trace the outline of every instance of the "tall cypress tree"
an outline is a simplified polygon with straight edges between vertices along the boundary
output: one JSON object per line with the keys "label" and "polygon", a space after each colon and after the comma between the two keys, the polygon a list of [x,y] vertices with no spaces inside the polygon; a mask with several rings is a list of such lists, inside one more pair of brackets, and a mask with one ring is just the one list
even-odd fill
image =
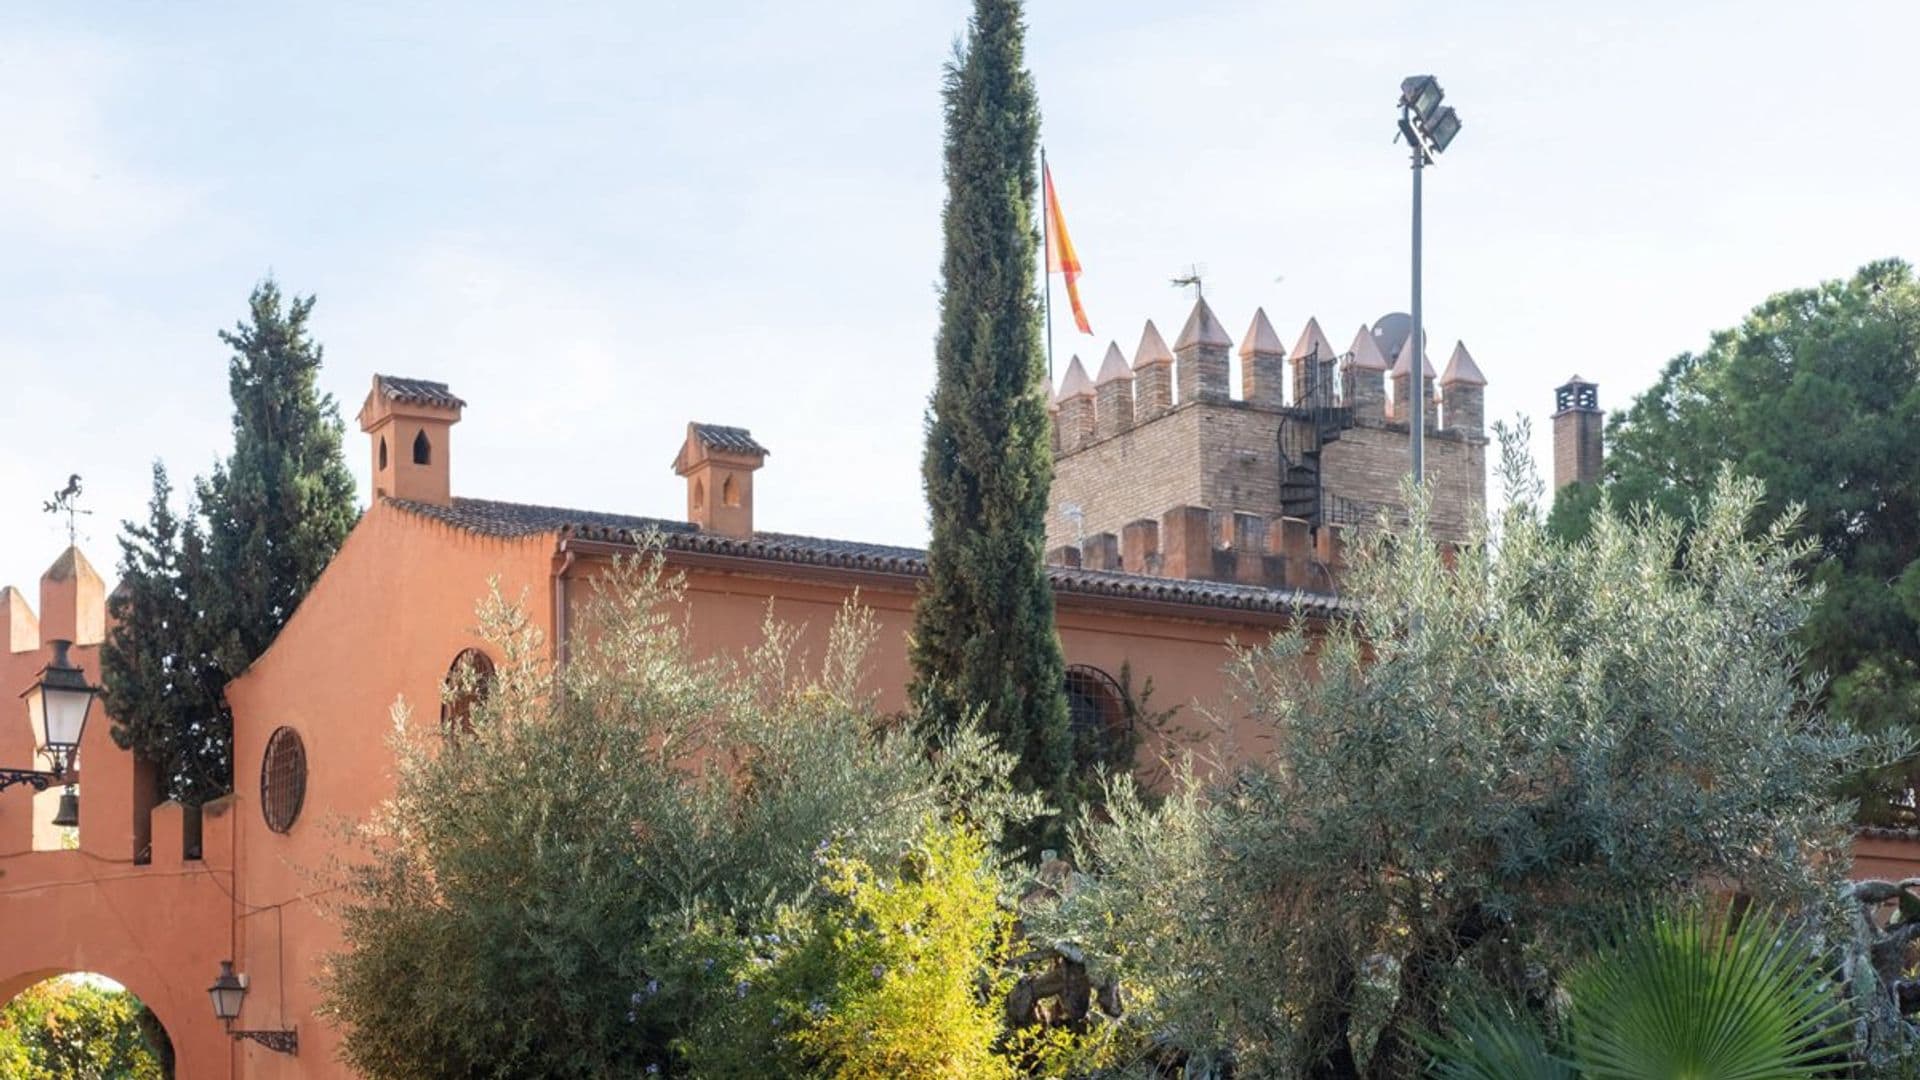
{"label": "tall cypress tree", "polygon": [[195,804],[224,793],[231,787],[231,718],[221,690],[267,648],[357,520],[353,482],[341,452],[344,428],[336,402],[316,382],[323,352],[306,329],[313,297],[285,299],[270,278],[256,287],[250,298],[250,318],[219,337],[234,351],[228,366],[234,429],[234,452],[207,477],[196,481],[196,506],[184,519],[173,515],[165,469],[157,464],[147,524],[125,523],[121,540],[123,584],[111,602],[116,623],[103,657],[104,675],[113,696],[116,741],[159,765],[167,795]]}
{"label": "tall cypress tree", "polygon": [[1044,533],[1051,473],[1049,422],[1045,405],[1045,358],[1035,281],[1038,238],[1034,224],[1039,114],[1031,77],[1024,68],[1021,0],[977,0],[964,51],[948,66],[944,88],[947,186],[936,386],[929,409],[923,475],[932,518],[928,584],[917,607],[912,650],[916,699],[933,719],[949,723],[976,709],[982,725],[1022,758],[1016,779],[1029,789],[1057,795],[1073,754],[1063,685],[1064,667],[1044,560]]}
{"label": "tall cypress tree", "polygon": [[287,304],[271,277],[257,286],[250,298],[250,320],[219,336],[234,352],[228,368],[233,405],[234,447],[230,458],[197,484],[206,521],[209,577],[203,594],[209,622],[218,631],[211,644],[213,660],[231,679],[264,651],[334,554],[357,519],[354,483],[341,451],[344,428],[336,401],[317,387],[323,349],[311,339],[307,325],[314,297],[295,297]]}

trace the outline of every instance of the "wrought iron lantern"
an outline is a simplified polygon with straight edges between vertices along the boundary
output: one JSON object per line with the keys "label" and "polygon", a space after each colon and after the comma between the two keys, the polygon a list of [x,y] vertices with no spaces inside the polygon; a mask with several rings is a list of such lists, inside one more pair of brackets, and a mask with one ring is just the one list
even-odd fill
{"label": "wrought iron lantern", "polygon": [[298,1047],[297,1031],[293,1029],[255,1030],[234,1030],[232,1024],[238,1016],[248,989],[246,976],[234,972],[232,961],[223,959],[220,966],[220,973],[208,991],[215,1015],[225,1026],[233,1039],[250,1039],[278,1053],[297,1055]]}
{"label": "wrought iron lantern", "polygon": [[[39,728],[43,750],[54,767],[50,770],[0,769],[0,789],[22,782],[41,792],[56,781],[70,781],[85,727],[100,688],[89,683],[84,672],[69,660],[70,640],[53,640],[53,656],[34,685],[21,696],[27,700],[31,721]],[[55,824],[73,825],[78,823],[78,798],[69,782]]]}

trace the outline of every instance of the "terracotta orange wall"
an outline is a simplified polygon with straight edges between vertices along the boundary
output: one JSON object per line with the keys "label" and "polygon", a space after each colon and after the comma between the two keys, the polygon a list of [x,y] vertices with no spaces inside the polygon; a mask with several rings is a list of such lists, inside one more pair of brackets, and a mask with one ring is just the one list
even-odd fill
{"label": "terracotta orange wall", "polygon": [[[302,1044],[297,1060],[248,1043],[241,1046],[244,1076],[262,1078],[351,1076],[336,1060],[338,1034],[314,1017],[320,996],[312,980],[338,942],[337,926],[322,913],[331,881],[343,823],[358,821],[391,790],[391,707],[404,698],[421,730],[437,737],[440,683],[460,649],[482,644],[475,634],[476,607],[494,577],[507,597],[525,596],[528,610],[543,628],[549,626],[553,535],[511,540],[485,538],[382,504],[371,508],[272,646],[227,692],[234,709],[237,896],[237,968],[254,980],[240,1023],[255,1027],[297,1026]],[[268,737],[282,724],[300,732],[308,764],[307,790],[300,816],[286,835],[267,829],[260,808],[261,761]]]}
{"label": "terracotta orange wall", "polygon": [[1896,835],[1877,830],[1869,830],[1856,837],[1854,844],[1854,860],[1851,876],[1856,879],[1883,879],[1897,882],[1912,878],[1920,878],[1920,833]]}
{"label": "terracotta orange wall", "polygon": [[[1273,620],[1258,617],[1245,621],[1200,617],[1215,614],[1199,608],[1184,617],[1120,613],[1079,596],[1061,595],[1056,615],[1067,663],[1093,665],[1118,678],[1123,666],[1130,666],[1136,692],[1148,677],[1155,683],[1151,704],[1157,710],[1180,705],[1176,726],[1208,725],[1203,715],[1222,717],[1238,746],[1259,746],[1263,735],[1231,710],[1221,673],[1231,656],[1230,643],[1259,644],[1273,632]],[[795,576],[683,566],[691,641],[701,654],[740,653],[760,642],[766,617],[803,629],[798,643],[812,670],[819,670],[829,632],[844,603],[855,596],[853,584],[824,584]],[[873,614],[879,631],[868,661],[868,684],[883,711],[904,710],[911,673],[907,649],[917,582],[907,581],[858,584],[857,602]],[[583,582],[568,591],[575,608],[589,589]],[[599,571],[595,563],[581,563],[574,572],[587,576]],[[1146,748],[1142,760],[1157,757],[1157,746]]]}
{"label": "terracotta orange wall", "polygon": [[[228,924],[229,867],[223,859],[187,860],[182,857],[180,807],[171,805],[160,811],[160,835],[147,862],[136,857],[134,759],[111,740],[112,719],[105,700],[94,705],[79,753],[81,813],[77,850],[33,850],[35,832],[57,841],[50,819],[58,786],[37,797],[23,785],[0,792],[0,1002],[48,976],[73,973],[100,973],[129,987],[158,1014],[174,1044],[181,1077],[226,1077],[230,1041],[212,1016],[205,991],[225,950]],[[0,619],[6,619],[0,656],[0,766],[45,769],[21,694],[53,657],[49,642],[57,636],[77,642],[69,658],[99,684],[99,645],[105,630],[104,594],[99,577],[76,551],[62,556],[41,582],[39,616],[15,593],[0,599]],[[224,854],[232,818],[217,804],[206,813],[204,835]]]}

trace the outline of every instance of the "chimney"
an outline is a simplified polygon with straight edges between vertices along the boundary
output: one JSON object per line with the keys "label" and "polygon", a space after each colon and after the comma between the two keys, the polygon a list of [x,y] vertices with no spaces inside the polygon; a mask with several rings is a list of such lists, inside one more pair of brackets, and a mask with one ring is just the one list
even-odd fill
{"label": "chimney", "polygon": [[1098,438],[1107,438],[1128,430],[1134,425],[1134,374],[1115,342],[1110,344],[1094,382],[1096,398],[1096,434]]}
{"label": "chimney", "polygon": [[465,402],[451,393],[445,383],[375,374],[371,390],[359,414],[359,425],[370,436],[372,453],[372,486],[375,499],[388,498],[440,506],[451,506],[450,479],[450,427],[460,419]]}
{"label": "chimney", "polygon": [[1389,366],[1370,328],[1362,324],[1346,359],[1343,392],[1344,401],[1358,420],[1383,420],[1386,414],[1385,381]]}
{"label": "chimney", "polygon": [[1147,320],[1133,362],[1135,377],[1135,411],[1136,423],[1151,420],[1169,411],[1173,405],[1173,370],[1175,358],[1152,321]]}
{"label": "chimney", "polygon": [[1279,409],[1285,405],[1284,388],[1285,349],[1262,308],[1257,310],[1240,347],[1243,401],[1265,408]]}
{"label": "chimney", "polygon": [[1224,402],[1229,400],[1229,354],[1233,342],[1202,297],[1197,301],[1174,347],[1177,358],[1176,370],[1181,405],[1197,401]]}
{"label": "chimney", "polygon": [[1333,378],[1337,355],[1314,318],[1310,317],[1292,353],[1294,403],[1296,407],[1332,407],[1334,403]]}
{"label": "chimney", "polygon": [[1059,410],[1060,451],[1063,455],[1075,453],[1093,440],[1095,433],[1095,388],[1077,355],[1072,357],[1055,400]]}
{"label": "chimney", "polygon": [[1445,429],[1473,434],[1482,434],[1483,424],[1485,378],[1462,342],[1458,343],[1439,381],[1443,395]]}
{"label": "chimney", "polygon": [[1553,415],[1554,486],[1556,491],[1574,483],[1598,483],[1603,457],[1602,435],[1604,416],[1597,403],[1597,386],[1576,375],[1555,390],[1556,411]]}
{"label": "chimney", "polygon": [[689,422],[686,439],[673,464],[674,471],[688,481],[688,520],[705,532],[741,539],[753,536],[753,473],[761,467],[769,451],[755,441],[747,429]]}

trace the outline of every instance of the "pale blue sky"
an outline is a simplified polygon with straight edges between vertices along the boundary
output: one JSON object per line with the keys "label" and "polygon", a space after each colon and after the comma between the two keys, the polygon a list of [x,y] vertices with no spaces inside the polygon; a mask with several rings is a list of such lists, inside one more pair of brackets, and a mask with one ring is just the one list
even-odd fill
{"label": "pale blue sky", "polygon": [[[845,0],[839,3],[556,4],[530,15],[496,4],[13,4],[0,11],[0,408],[0,581],[30,586],[64,540],[38,504],[73,471],[87,478],[86,551],[110,575],[118,520],[142,512],[150,460],[162,456],[183,483],[229,445],[224,350],[214,333],[240,317],[251,284],[271,269],[289,290],[319,294],[314,324],[349,425],[374,371],[446,380],[471,403],[452,447],[455,493],[673,517],[685,506],[669,464],[689,418],[748,426],[774,453],[755,487],[761,528],[913,544],[926,534],[917,467],[936,316],[941,66],[970,6],[962,0]],[[1428,321],[1437,361],[1463,337],[1489,378],[1489,416],[1546,415],[1553,387],[1575,370],[1599,382],[1604,406],[1624,404],[1674,352],[1698,346],[1770,292],[1844,274],[1873,257],[1920,257],[1920,141],[1913,136],[1920,6],[1909,2],[1319,3],[1041,0],[1031,8],[1030,48],[1055,175],[1083,262],[1093,340],[1056,319],[1058,351],[1095,361],[1111,337],[1130,355],[1145,317],[1175,334],[1190,302],[1166,280],[1189,262],[1206,264],[1209,301],[1237,335],[1262,304],[1289,343],[1312,314],[1342,348],[1359,324],[1406,305],[1407,168],[1391,137],[1400,76],[1437,73],[1467,126],[1428,184]],[[365,490],[365,437],[350,427],[347,452]]]}

